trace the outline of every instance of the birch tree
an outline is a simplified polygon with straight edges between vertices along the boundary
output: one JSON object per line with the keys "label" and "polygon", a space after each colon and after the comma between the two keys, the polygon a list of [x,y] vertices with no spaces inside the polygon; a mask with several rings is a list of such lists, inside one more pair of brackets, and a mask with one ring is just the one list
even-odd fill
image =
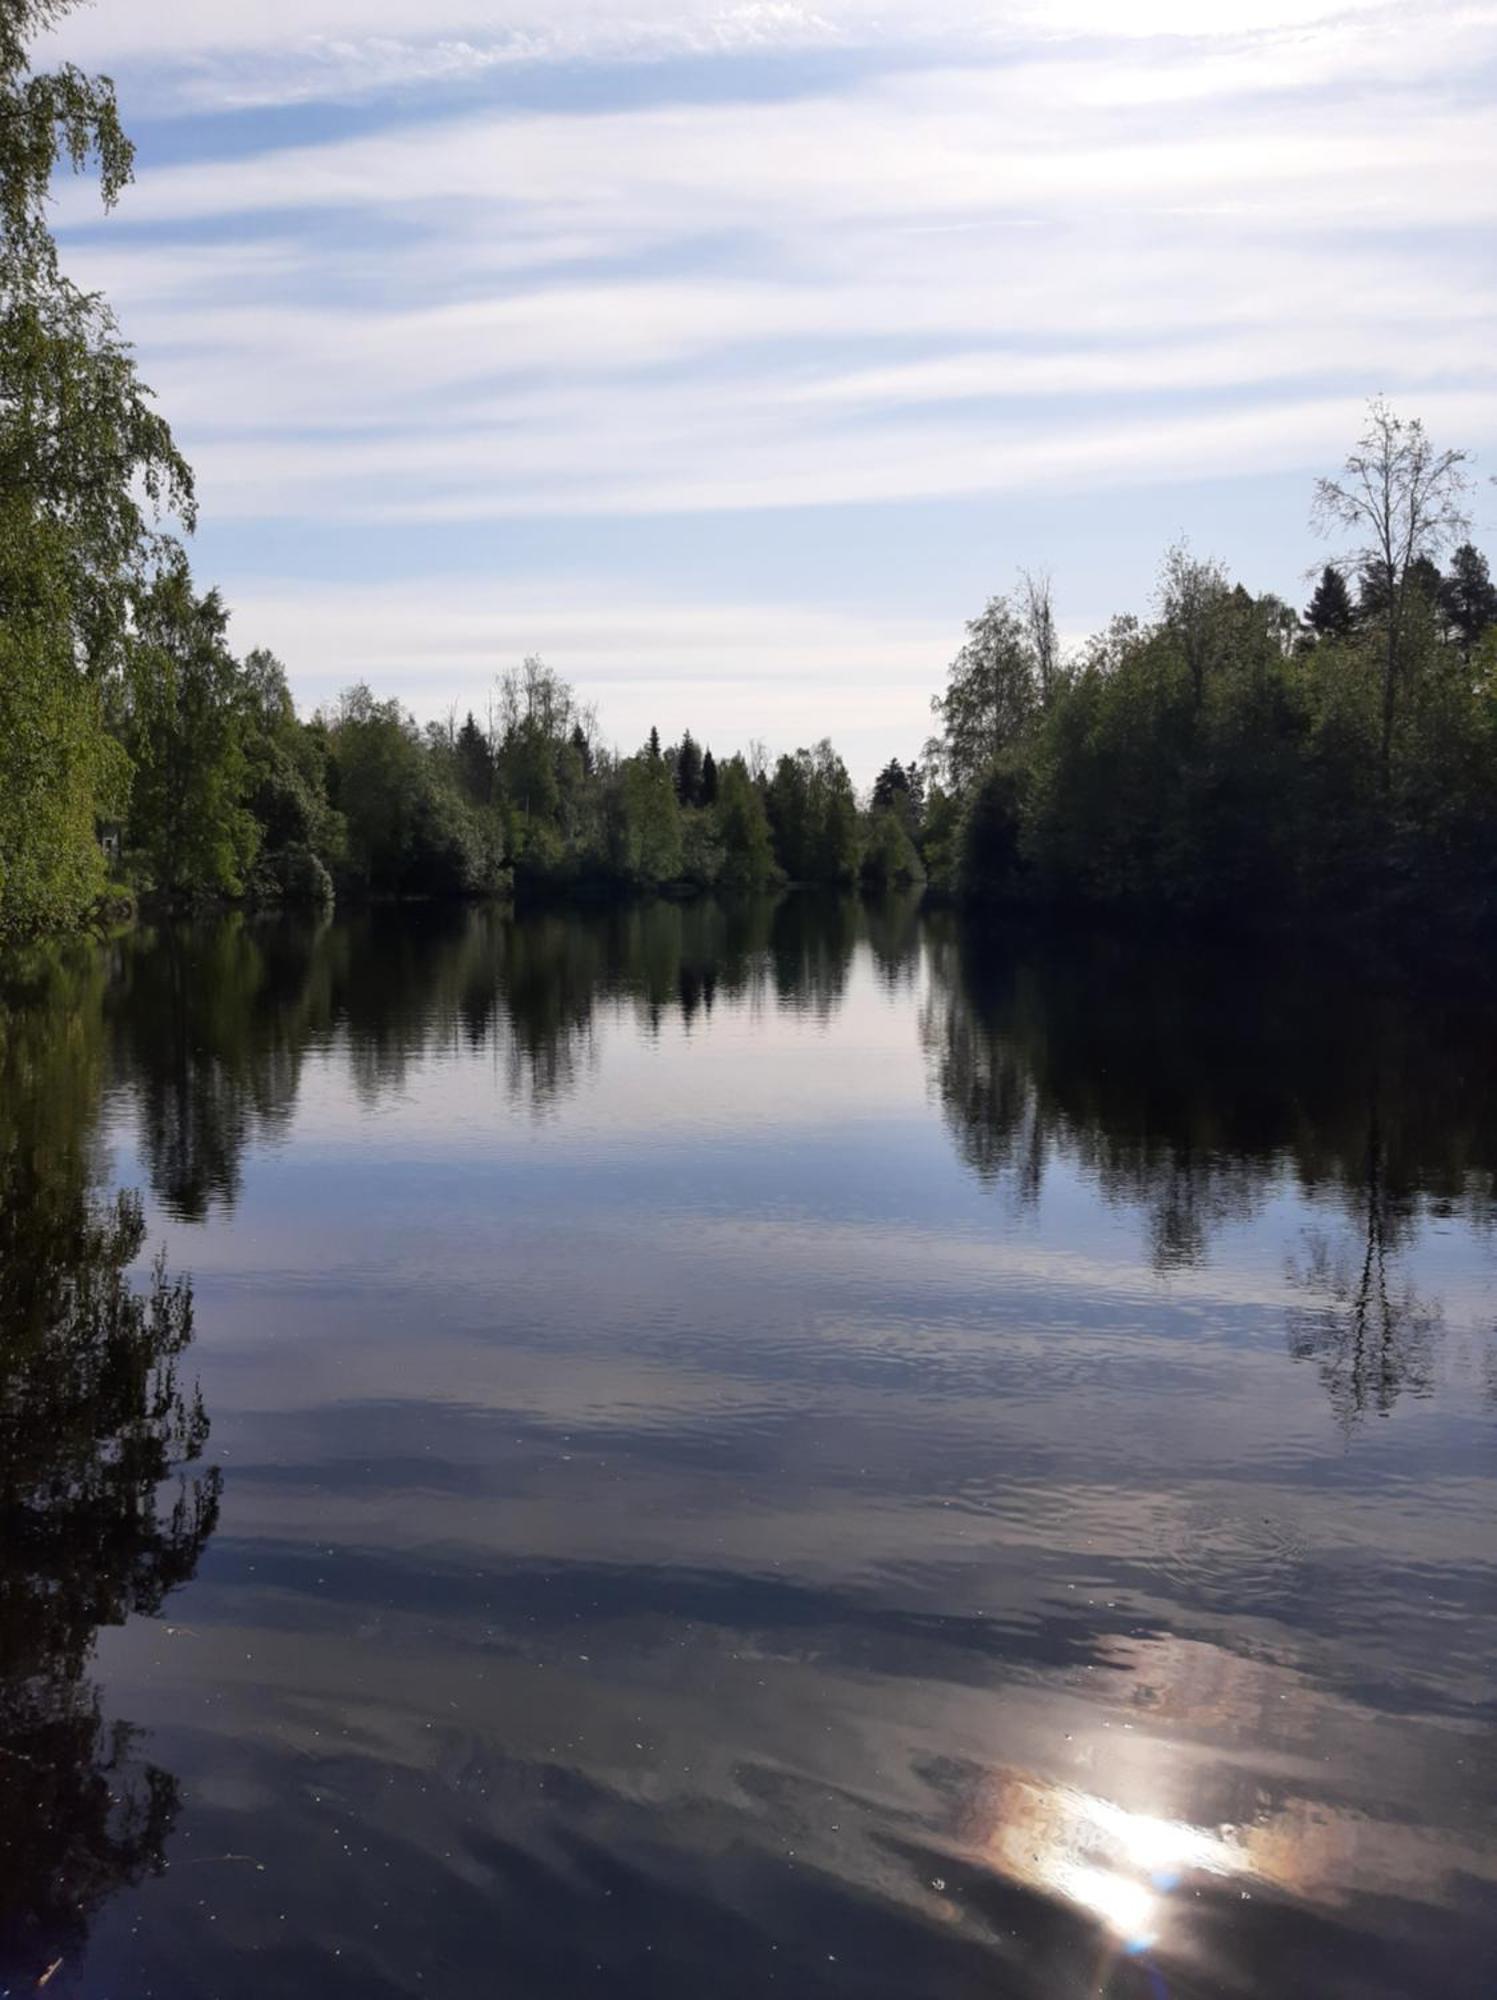
{"label": "birch tree", "polygon": [[1383,792],[1391,787],[1392,745],[1408,672],[1412,615],[1418,601],[1416,575],[1468,532],[1466,451],[1436,448],[1419,419],[1402,420],[1382,398],[1369,405],[1368,429],[1347,459],[1340,478],[1317,481],[1312,520],[1323,534],[1343,530],[1357,537],[1354,546],[1339,559],[1338,568],[1363,576],[1380,631],[1382,689],[1379,755]]}

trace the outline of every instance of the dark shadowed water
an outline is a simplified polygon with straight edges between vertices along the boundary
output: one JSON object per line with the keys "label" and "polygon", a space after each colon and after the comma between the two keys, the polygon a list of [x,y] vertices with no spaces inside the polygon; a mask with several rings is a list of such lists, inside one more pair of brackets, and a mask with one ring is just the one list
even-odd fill
{"label": "dark shadowed water", "polygon": [[1478,1996],[1497,1991],[1497,1209],[1497,1057],[1490,1006],[1455,979],[1404,992],[1351,969],[1187,956],[1093,940],[975,945],[948,917],[791,899],[776,908],[670,908],[513,921],[494,911],[171,930],[13,967],[0,1030],[0,1992],[79,1996],[620,1996],[620,2000],[1162,1996]]}

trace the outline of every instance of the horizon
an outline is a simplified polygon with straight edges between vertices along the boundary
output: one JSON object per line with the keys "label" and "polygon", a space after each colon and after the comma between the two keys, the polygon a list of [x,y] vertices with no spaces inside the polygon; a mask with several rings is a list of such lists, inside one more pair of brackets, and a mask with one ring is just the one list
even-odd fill
{"label": "horizon", "polygon": [[[137,155],[137,181],[107,218],[88,182],[61,186],[56,214],[68,270],[109,296],[200,482],[194,571],[230,604],[234,645],[275,650],[305,714],[360,679],[427,721],[482,707],[493,678],[535,652],[596,706],[608,742],[693,736],[722,755],[761,738],[774,754],[830,734],[862,786],[888,758],[917,755],[964,624],[1026,567],[1051,571],[1062,634],[1072,643],[1119,612],[1146,613],[1163,551],[1182,535],[1251,588],[1305,602],[1304,577],[1331,553],[1308,526],[1312,479],[1340,464],[1375,393],[1492,469],[1497,7],[1243,3],[1204,29],[1171,0],[1134,10],[1124,32],[1092,0],[984,9],[668,5],[489,8],[464,0],[305,0],[239,17],[221,0],[185,9],[115,0],[66,19],[37,53],[112,71]],[[1475,492],[1474,539],[1489,543],[1497,510],[1485,479]]]}

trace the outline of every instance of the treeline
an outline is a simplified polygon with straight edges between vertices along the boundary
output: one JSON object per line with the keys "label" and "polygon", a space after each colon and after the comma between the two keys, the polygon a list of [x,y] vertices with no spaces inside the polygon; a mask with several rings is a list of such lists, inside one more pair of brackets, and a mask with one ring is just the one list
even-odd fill
{"label": "treeline", "polygon": [[830,884],[919,880],[922,866],[902,815],[883,800],[861,807],[845,767],[828,742],[780,758],[772,771],[759,755],[716,757],[689,733],[664,746],[655,730],[635,754],[618,754],[600,741],[594,716],[562,679],[534,657],[498,680],[488,715],[420,726],[398,704],[355,686],[331,709],[299,722],[279,662],[263,651],[236,663],[223,645],[223,609],[172,577],[147,600],[159,665],[147,704],[124,704],[116,728],[135,775],[119,841],[123,868],[135,887],[185,902],[206,896],[268,900],[330,900],[333,895],[415,897],[656,889],[751,890],[784,881]]}
{"label": "treeline", "polygon": [[930,747],[933,797],[918,832],[931,878],[976,902],[1056,906],[1197,919],[1372,917],[1482,924],[1497,915],[1497,590],[1464,515],[1465,453],[1435,449],[1419,422],[1404,422],[1379,402],[1340,479],[1319,482],[1315,511],[1320,524],[1353,544],[1322,572],[1303,610],[1233,582],[1221,566],[1177,547],[1165,560],[1153,620],[1118,619],[1074,658],[1062,658],[1044,580],[992,601],[974,622],[936,706],[941,731]]}
{"label": "treeline", "polygon": [[881,805],[860,806],[846,768],[828,742],[780,758],[771,771],[761,754],[717,756],[688,733],[666,745],[655,730],[637,752],[622,755],[601,743],[594,714],[559,676],[534,657],[499,679],[487,714],[420,727],[394,701],[379,701],[363,686],[347,692],[335,709],[298,726],[273,661],[259,669],[281,689],[285,762],[294,763],[305,805],[293,827],[296,867],[265,887],[294,894],[319,871],[354,891],[382,895],[434,895],[670,888],[752,890],[783,880],[848,885],[861,876],[884,882],[918,880],[921,862],[900,818]]}

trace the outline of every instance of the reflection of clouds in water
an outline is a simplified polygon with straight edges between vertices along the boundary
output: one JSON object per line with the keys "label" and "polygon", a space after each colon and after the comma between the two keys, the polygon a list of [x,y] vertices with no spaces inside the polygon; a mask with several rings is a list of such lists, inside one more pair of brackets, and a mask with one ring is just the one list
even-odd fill
{"label": "reflection of clouds in water", "polygon": [[[837,1928],[865,1939],[878,1979],[853,1981],[845,1935],[829,1940],[842,1992],[1351,1992],[1414,1907],[1472,1964],[1488,1933],[1455,1914],[1497,1866],[1481,1849],[1487,1807],[1470,1775],[1489,1702],[1490,1442],[1447,1392],[1379,1443],[1343,1453],[1312,1372],[1284,1353],[1291,1309],[1305,1316],[1307,1359],[1332,1358],[1366,1270],[1389,1311],[1424,1244],[1425,1203],[1476,1185],[1487,1141],[1478,1092],[1464,1135],[1447,1070],[1480,1074],[1469,1042],[1398,1019],[1409,1060],[1369,1073],[1361,1020],[1336,1022],[1345,1061],[1249,990],[1206,1007],[1162,978],[1110,980],[1029,946],[991,990],[944,944],[941,919],[662,907],[564,918],[493,913],[338,924],[268,978],[245,952],[188,956],[174,1013],[153,1015],[163,977],[135,982],[119,1004],[122,1079],[133,1051],[192,1145],[174,1192],[262,1137],[244,1106],[282,1102],[287,1054],[308,1049],[295,1144],[246,1177],[241,1234],[214,1204],[191,1246],[231,1402],[234,1542],[194,1600],[199,1637],[141,1677],[152,1725],[212,1693],[211,1744],[253,1766],[270,1740],[339,1759],[365,1837],[376,1828],[451,1933],[465,1921],[482,1965],[507,1883],[521,1946],[548,1948],[596,1897],[579,1897],[574,1857],[631,1855],[641,1939],[684,1883],[719,1913],[797,1933],[792,1884]],[[1429,1278],[1463,1327],[1486,1268],[1465,1244]],[[1283,1249],[1316,1218],[1371,1252],[1313,1255],[1286,1281]],[[970,1986],[932,1976],[928,1927],[990,1959]],[[917,1974],[902,1985],[871,1926],[877,1911],[909,1917]],[[725,1991],[753,1991],[758,1972],[705,1930]],[[307,1852],[298,1772],[269,1788]],[[366,1848],[327,1854],[351,1909]],[[994,1189],[1018,1189],[1020,1213],[994,1226]],[[395,1949],[430,1967],[418,1921]]]}

